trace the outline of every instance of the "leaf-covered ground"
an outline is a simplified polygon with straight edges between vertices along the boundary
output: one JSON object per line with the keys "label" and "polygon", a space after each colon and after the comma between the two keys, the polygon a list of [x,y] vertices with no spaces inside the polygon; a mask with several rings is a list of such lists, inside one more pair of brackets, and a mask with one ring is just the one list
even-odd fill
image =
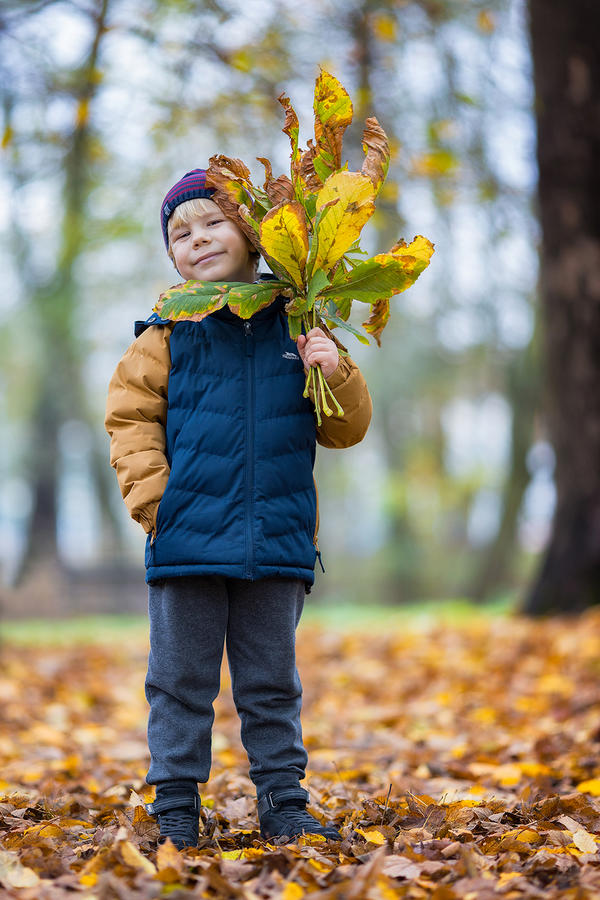
{"label": "leaf-covered ground", "polygon": [[146,711],[143,687],[147,649],[145,639],[126,637],[107,643],[58,647],[3,645],[0,681],[0,896],[38,899],[67,897],[110,898],[199,897],[298,900],[305,895],[317,898],[418,898],[482,900],[489,898],[589,898],[600,897],[600,614],[594,611],[580,618],[532,622],[518,618],[474,619],[470,624],[390,627],[382,630],[327,631],[313,626],[300,627],[299,664],[305,689],[304,730],[311,766],[307,780],[314,814],[335,820],[345,837],[341,845],[313,837],[285,847],[260,841],[253,797],[225,670],[217,708],[213,771],[209,785],[201,787],[204,829],[198,849],[179,854],[169,843],[156,851],[157,827],[139,804],[153,795],[143,779],[147,768]]}

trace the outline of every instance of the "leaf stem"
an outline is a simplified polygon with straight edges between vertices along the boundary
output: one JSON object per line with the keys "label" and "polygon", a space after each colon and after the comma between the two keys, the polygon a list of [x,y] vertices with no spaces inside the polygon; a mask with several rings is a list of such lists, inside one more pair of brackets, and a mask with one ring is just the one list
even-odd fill
{"label": "leaf stem", "polygon": [[317,425],[321,427],[322,421],[320,411],[320,404],[319,395],[317,387],[317,383],[316,368],[319,368],[319,372],[321,367],[316,367],[310,366],[310,373],[312,377],[313,396],[314,396],[315,409],[317,421]]}
{"label": "leaf stem", "polygon": [[[323,411],[326,416],[331,416],[333,411],[332,411],[327,402],[326,389],[326,385],[323,374],[321,366],[317,365],[316,369],[318,373],[319,384],[321,389],[321,393],[322,401],[321,403]],[[331,393],[330,388],[328,393]]]}
{"label": "leaf stem", "polygon": [[336,407],[338,417],[340,417],[344,414],[344,410],[337,400],[332,390],[325,379],[323,377],[323,384],[333,402]]}

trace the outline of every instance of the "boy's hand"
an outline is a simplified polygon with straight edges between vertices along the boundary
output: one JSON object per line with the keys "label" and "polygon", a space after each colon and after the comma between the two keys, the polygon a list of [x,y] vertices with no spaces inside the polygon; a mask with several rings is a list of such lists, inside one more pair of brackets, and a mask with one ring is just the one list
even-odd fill
{"label": "boy's hand", "polygon": [[307,335],[299,334],[297,342],[298,351],[306,369],[320,363],[324,378],[328,378],[337,368],[339,360],[339,354],[335,342],[327,337],[322,329],[317,327],[310,330]]}

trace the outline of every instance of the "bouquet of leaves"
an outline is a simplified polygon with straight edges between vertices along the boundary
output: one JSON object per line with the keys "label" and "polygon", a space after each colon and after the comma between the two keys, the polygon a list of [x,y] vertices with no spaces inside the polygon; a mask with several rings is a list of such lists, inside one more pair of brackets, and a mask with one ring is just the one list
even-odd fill
{"label": "bouquet of leaves", "polygon": [[[408,245],[401,239],[388,251],[366,259],[358,241],[363,227],[375,211],[375,201],[387,174],[390,156],[387,136],[375,117],[366,119],[362,142],[365,158],[360,172],[353,172],[341,163],[343,133],[352,120],[352,102],[337,78],[322,70],[316,81],[314,97],[314,140],[308,140],[308,150],[299,149],[299,121],[289,99],[284,93],[278,98],[287,113],[283,129],[291,143],[291,174],[273,178],[270,160],[258,157],[266,172],[263,188],[253,185],[248,167],[240,160],[219,155],[211,158],[206,182],[215,188],[214,201],[236,222],[268,264],[275,278],[251,284],[188,281],[162,293],[154,310],[166,319],[199,321],[225,305],[243,319],[247,319],[282,295],[288,299],[285,307],[292,339],[314,327],[343,328],[368,345],[370,334],[380,346],[381,334],[390,317],[390,298],[411,286],[429,263],[434,244],[419,235]],[[321,411],[331,416],[330,398],[339,415],[344,414],[322,374],[320,366],[310,366],[303,395],[307,396],[312,385],[317,421],[321,425]],[[363,333],[348,322],[353,301],[368,304],[369,314],[362,324]]]}

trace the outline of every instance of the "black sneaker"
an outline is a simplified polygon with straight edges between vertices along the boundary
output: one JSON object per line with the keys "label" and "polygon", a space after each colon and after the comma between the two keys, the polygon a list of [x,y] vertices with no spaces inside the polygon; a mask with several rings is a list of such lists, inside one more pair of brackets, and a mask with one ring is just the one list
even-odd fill
{"label": "black sneaker", "polygon": [[330,840],[342,841],[342,835],[331,825],[323,825],[306,811],[306,806],[309,799],[309,793],[301,787],[295,788],[283,788],[269,793],[260,798],[258,804],[258,811],[260,823],[261,836],[266,839],[292,840],[296,837],[305,834],[319,834]]}
{"label": "black sneaker", "polygon": [[177,850],[181,850],[187,847],[197,847],[199,834],[200,797],[196,785],[191,782],[164,782],[157,785],[155,802],[145,805],[146,811],[157,818],[160,828],[159,843],[164,843],[169,836]]}

